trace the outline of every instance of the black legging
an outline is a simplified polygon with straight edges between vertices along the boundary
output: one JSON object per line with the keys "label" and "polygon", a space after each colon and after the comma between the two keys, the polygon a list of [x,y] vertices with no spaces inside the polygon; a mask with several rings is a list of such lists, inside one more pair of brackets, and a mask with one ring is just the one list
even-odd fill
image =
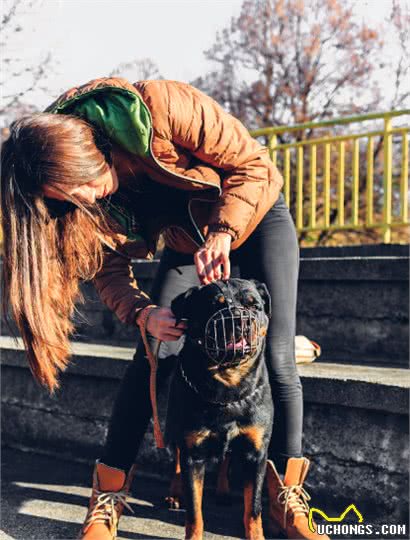
{"label": "black legging", "polygon": [[[266,283],[272,298],[272,315],[267,335],[266,356],[274,405],[274,423],[269,455],[279,471],[283,474],[288,457],[302,457],[303,394],[301,382],[296,368],[294,343],[296,320],[297,283],[299,266],[299,251],[295,227],[282,194],[244,244],[230,253],[231,267],[239,268],[241,278],[253,278]],[[111,417],[105,449],[101,461],[109,465],[127,470],[134,462],[152,414],[149,391],[149,367],[141,339],[133,359],[128,367],[120,386]],[[192,255],[182,254],[165,247],[152,287],[151,298],[157,305],[169,307],[173,298],[191,286],[200,284]],[[158,391],[162,388],[175,363],[169,357],[159,359],[158,376]],[[173,342],[162,342],[160,356],[174,355],[181,345],[181,340]]]}

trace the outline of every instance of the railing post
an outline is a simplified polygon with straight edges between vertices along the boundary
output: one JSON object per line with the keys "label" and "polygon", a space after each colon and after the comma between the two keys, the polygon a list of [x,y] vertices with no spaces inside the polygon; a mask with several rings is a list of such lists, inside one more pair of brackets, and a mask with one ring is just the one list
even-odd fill
{"label": "railing post", "polygon": [[286,148],[284,151],[284,193],[285,199],[287,206],[290,206],[290,177],[291,173],[290,168],[290,149]]}
{"label": "railing post", "polygon": [[309,227],[313,229],[316,225],[316,211],[317,189],[317,160],[316,145],[311,145],[310,150],[310,206]]}
{"label": "railing post", "polygon": [[409,195],[408,191],[409,183],[409,157],[408,138],[407,133],[403,132],[402,137],[402,167],[401,190],[401,218],[404,223],[408,223],[408,199]]}
{"label": "railing post", "polygon": [[344,194],[345,172],[345,141],[340,141],[338,148],[338,178],[337,195],[338,223],[339,227],[344,225]]}
{"label": "railing post", "polygon": [[275,149],[277,145],[277,138],[276,134],[272,134],[269,138],[269,151],[270,157],[273,162],[276,167],[277,165],[277,152]]}
{"label": "railing post", "polygon": [[330,227],[330,152],[331,148],[330,143],[326,143],[324,150],[324,221],[325,227]]}
{"label": "railing post", "polygon": [[360,151],[359,140],[355,139],[353,142],[353,148],[352,171],[352,224],[356,227],[358,226],[359,222],[359,167]]}
{"label": "railing post", "polygon": [[298,146],[296,150],[297,154],[296,165],[296,226],[298,230],[303,229],[303,177],[303,158],[304,154],[303,150],[303,146]]}
{"label": "railing post", "polygon": [[383,142],[384,146],[384,193],[383,216],[384,231],[383,236],[383,243],[391,243],[391,231],[392,209],[392,134],[391,136],[392,121],[391,117],[386,115],[384,118],[384,138]]}
{"label": "railing post", "polygon": [[374,150],[373,137],[368,137],[367,148],[367,171],[366,194],[366,224],[369,228],[373,223],[373,201],[374,179],[374,161],[373,154]]}

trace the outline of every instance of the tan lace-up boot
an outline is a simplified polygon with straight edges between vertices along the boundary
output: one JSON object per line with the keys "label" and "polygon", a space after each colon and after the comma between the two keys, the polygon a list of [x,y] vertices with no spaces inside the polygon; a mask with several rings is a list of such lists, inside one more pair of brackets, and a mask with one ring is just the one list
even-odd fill
{"label": "tan lace-up boot", "polygon": [[93,472],[93,483],[91,496],[88,511],[84,523],[78,536],[78,540],[115,540],[117,536],[118,523],[125,506],[133,513],[133,511],[126,501],[135,472],[136,468],[135,463],[130,469],[127,476],[123,470],[111,467],[102,463],[97,460]]}
{"label": "tan lace-up boot", "polygon": [[[310,463],[306,457],[299,458],[288,458],[287,465],[283,482],[280,477],[272,461],[268,460],[266,474],[267,483],[269,498],[269,529],[270,537],[276,538],[280,533],[290,539],[330,540],[327,535],[314,532],[309,529],[309,506],[308,502],[311,498],[302,485],[306,477]],[[317,529],[316,524],[312,519],[312,525],[315,532]]]}

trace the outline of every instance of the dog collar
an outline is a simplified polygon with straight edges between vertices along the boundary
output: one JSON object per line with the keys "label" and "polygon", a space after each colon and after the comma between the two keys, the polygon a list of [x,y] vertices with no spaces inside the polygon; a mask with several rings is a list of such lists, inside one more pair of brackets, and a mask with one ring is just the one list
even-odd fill
{"label": "dog collar", "polygon": [[249,394],[245,396],[238,399],[225,402],[204,398],[200,391],[198,389],[196,385],[189,379],[184,370],[181,362],[179,363],[180,373],[182,378],[185,383],[204,401],[213,405],[227,408],[236,406],[241,403],[255,397],[265,386],[264,384],[256,386],[254,390]]}

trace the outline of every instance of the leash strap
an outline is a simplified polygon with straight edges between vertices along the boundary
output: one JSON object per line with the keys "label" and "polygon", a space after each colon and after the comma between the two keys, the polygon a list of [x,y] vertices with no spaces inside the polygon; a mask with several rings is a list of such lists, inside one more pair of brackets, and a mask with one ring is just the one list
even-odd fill
{"label": "leash strap", "polygon": [[150,366],[150,395],[153,414],[154,432],[154,436],[157,448],[165,448],[163,436],[160,425],[158,412],[156,387],[158,363],[158,353],[161,342],[159,339],[154,354],[152,351],[147,338],[147,321],[152,309],[159,307],[155,305],[149,305],[142,309],[137,319],[137,323],[140,329],[142,338],[146,351]]}

